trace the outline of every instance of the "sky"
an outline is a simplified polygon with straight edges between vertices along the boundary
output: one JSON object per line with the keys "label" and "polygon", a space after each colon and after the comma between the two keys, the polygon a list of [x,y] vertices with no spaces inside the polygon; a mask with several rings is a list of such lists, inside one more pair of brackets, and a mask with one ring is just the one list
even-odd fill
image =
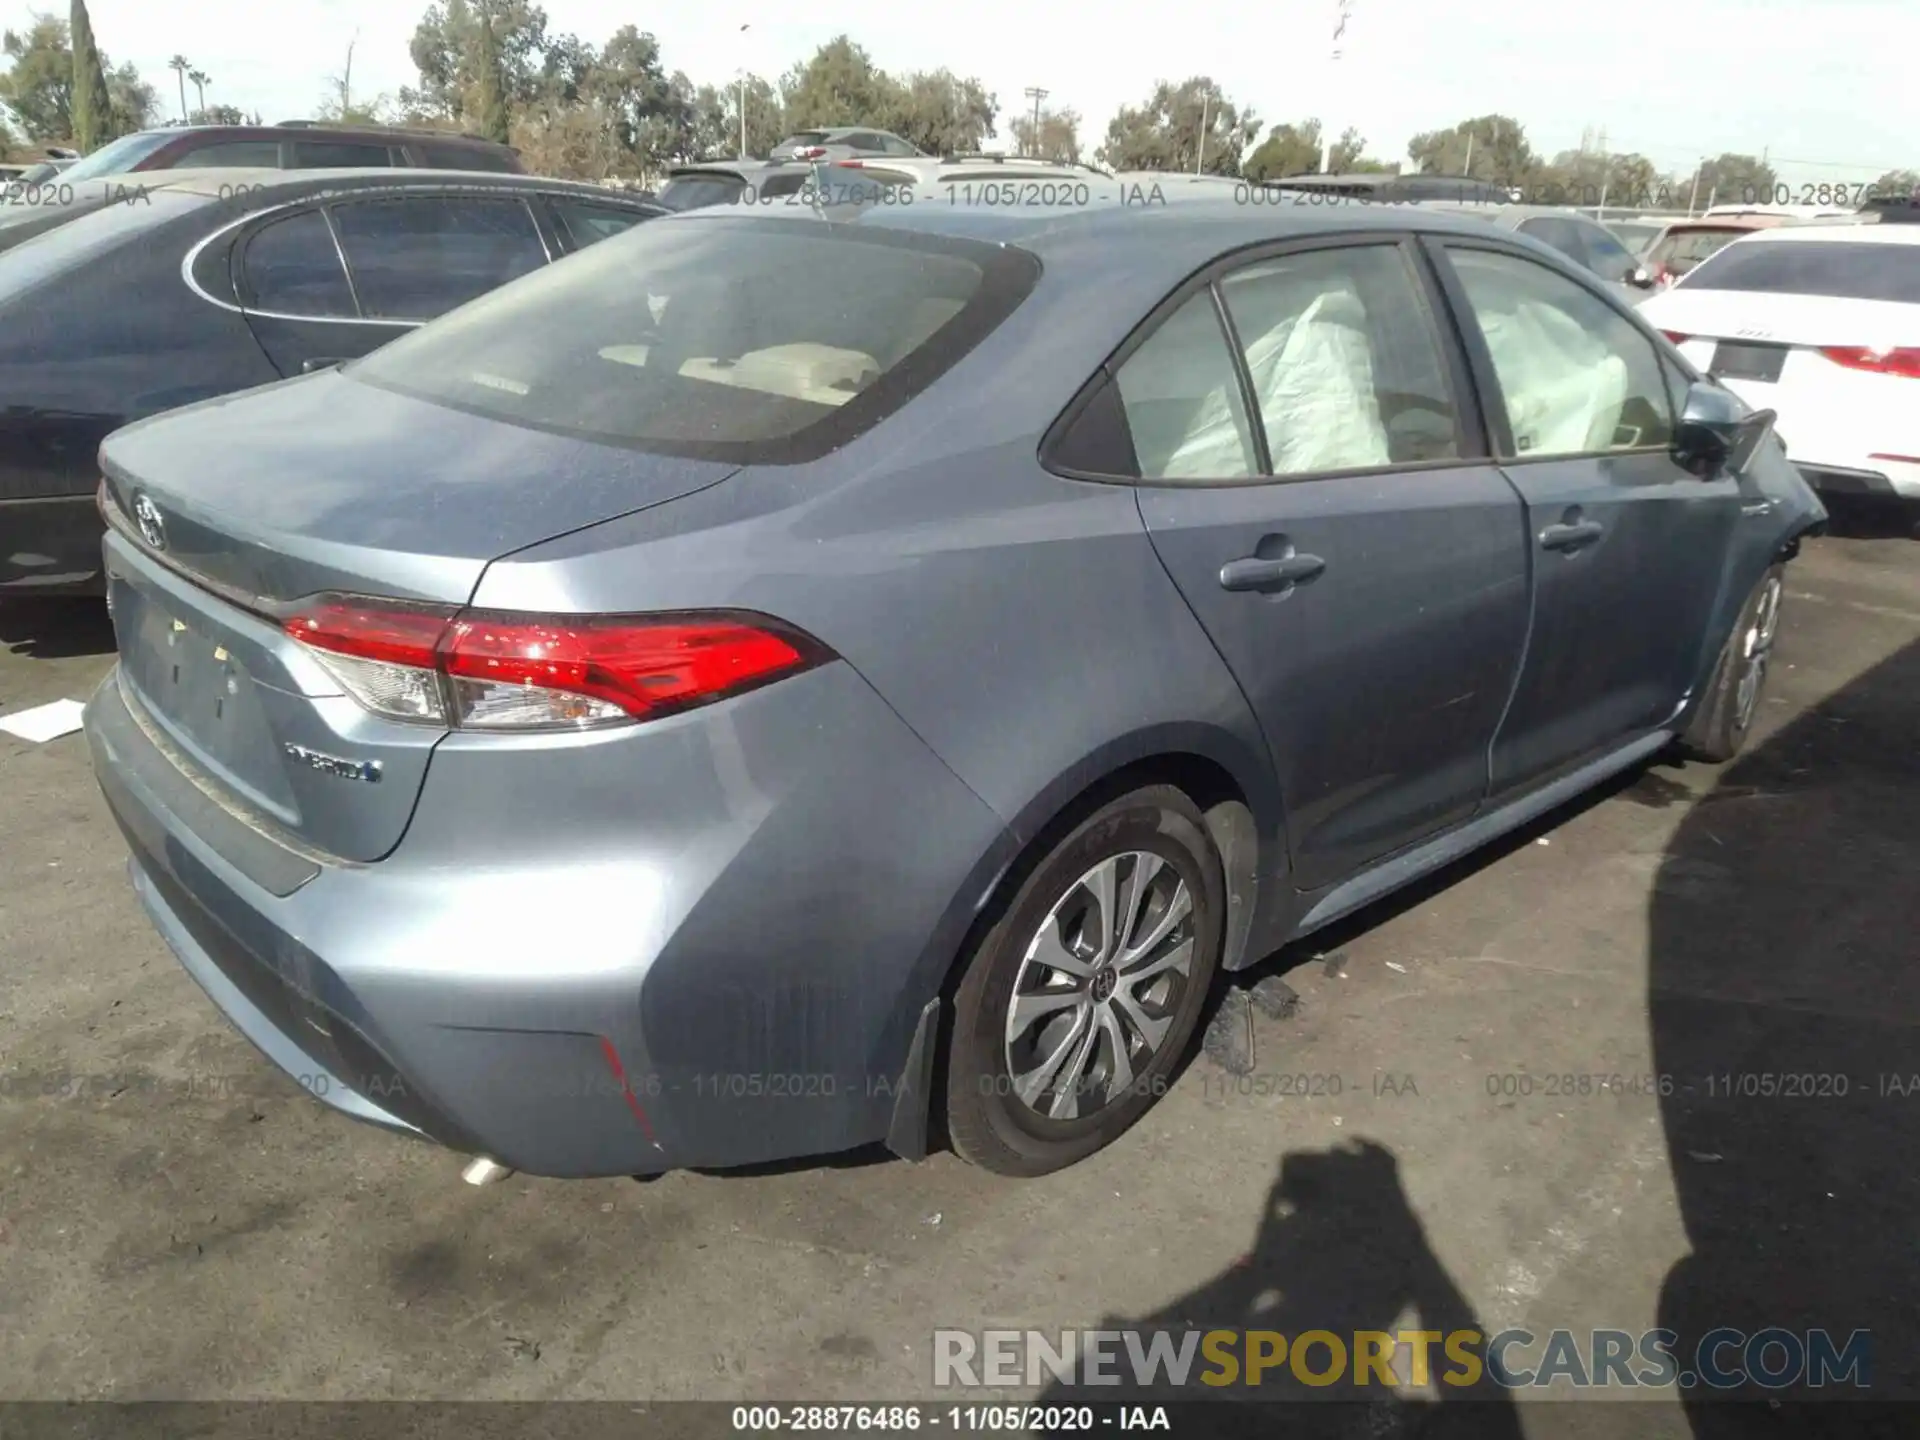
{"label": "sky", "polygon": [[[574,32],[598,45],[625,22],[657,36],[667,70],[683,70],[696,82],[731,82],[743,66],[772,79],[844,30],[889,72],[941,68],[979,78],[1000,100],[1002,140],[1030,85],[1048,89],[1047,106],[1077,109],[1090,151],[1119,105],[1143,101],[1157,81],[1207,74],[1266,125],[1318,115],[1334,132],[1355,125],[1375,156],[1398,159],[1411,135],[1495,110],[1521,120],[1537,153],[1576,148],[1587,130],[1611,150],[1646,153],[1662,171],[1690,171],[1702,155],[1763,151],[1788,185],[1870,181],[1891,167],[1920,168],[1912,57],[1920,52],[1920,5],[1908,0],[1608,0],[1601,4],[1468,5],[1459,0],[1355,0],[1340,62],[1328,58],[1337,0],[1215,0],[1200,6],[1157,0],[1095,5],[1084,0],[969,0],[951,22],[899,0],[843,0],[816,8],[764,0],[707,0],[646,10],[608,0],[545,0],[552,33]],[[206,98],[275,120],[311,116],[352,44],[355,98],[414,83],[407,42],[426,4],[391,0],[89,0],[95,35],[112,61],[132,60],[174,113],[180,103],[167,60],[178,51],[213,78]],[[59,0],[0,0],[0,26],[21,27],[36,9],[67,10]]]}

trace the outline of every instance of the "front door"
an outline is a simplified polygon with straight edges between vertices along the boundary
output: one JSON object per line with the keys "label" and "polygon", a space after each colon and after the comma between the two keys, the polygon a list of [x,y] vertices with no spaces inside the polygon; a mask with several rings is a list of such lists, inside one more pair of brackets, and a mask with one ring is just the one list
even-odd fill
{"label": "front door", "polygon": [[1419,255],[1411,243],[1389,236],[1285,250],[1228,269],[1193,291],[1118,367],[1115,378],[1137,462],[1139,507],[1159,557],[1239,681],[1262,725],[1283,790],[1295,887],[1315,890],[1473,813],[1487,790],[1487,752],[1518,669],[1527,620],[1527,553],[1517,496],[1484,452],[1458,364],[1442,340]]}
{"label": "front door", "polygon": [[1728,544],[1741,512],[1738,482],[1729,474],[1700,480],[1674,460],[1675,393],[1653,338],[1594,286],[1515,251],[1451,242],[1437,248],[1487,402],[1495,453],[1526,506],[1526,531],[1533,550],[1533,615],[1522,674],[1491,756],[1494,798],[1541,783],[1670,720],[1696,678],[1703,633],[1718,598]]}

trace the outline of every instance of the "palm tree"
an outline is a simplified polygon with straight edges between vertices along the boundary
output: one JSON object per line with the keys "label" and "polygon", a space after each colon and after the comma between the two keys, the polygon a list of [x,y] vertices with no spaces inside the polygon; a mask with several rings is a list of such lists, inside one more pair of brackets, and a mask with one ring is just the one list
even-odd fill
{"label": "palm tree", "polygon": [[168,63],[168,68],[176,72],[178,78],[181,113],[183,124],[187,120],[188,114],[184,88],[186,76],[191,64],[183,55],[175,54]]}
{"label": "palm tree", "polygon": [[204,95],[204,87],[211,82],[210,77],[205,72],[198,69],[188,71],[186,78],[195,84],[198,101],[198,113],[204,117],[206,113],[206,107]]}

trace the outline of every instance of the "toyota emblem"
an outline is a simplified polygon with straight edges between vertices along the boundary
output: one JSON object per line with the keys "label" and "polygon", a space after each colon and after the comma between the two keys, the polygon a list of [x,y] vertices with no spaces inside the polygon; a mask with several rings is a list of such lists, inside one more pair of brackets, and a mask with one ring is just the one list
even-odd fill
{"label": "toyota emblem", "polygon": [[133,516],[143,539],[153,550],[165,550],[166,538],[163,520],[159,509],[147,494],[141,493],[135,499],[133,505]]}

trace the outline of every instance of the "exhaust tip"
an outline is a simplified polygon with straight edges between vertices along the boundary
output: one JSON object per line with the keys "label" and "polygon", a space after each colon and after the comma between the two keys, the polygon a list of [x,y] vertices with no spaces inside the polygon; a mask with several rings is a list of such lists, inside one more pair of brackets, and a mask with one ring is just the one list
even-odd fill
{"label": "exhaust tip", "polygon": [[483,1186],[504,1180],[515,1174],[514,1170],[488,1157],[477,1157],[469,1162],[462,1170],[462,1179],[470,1185]]}

